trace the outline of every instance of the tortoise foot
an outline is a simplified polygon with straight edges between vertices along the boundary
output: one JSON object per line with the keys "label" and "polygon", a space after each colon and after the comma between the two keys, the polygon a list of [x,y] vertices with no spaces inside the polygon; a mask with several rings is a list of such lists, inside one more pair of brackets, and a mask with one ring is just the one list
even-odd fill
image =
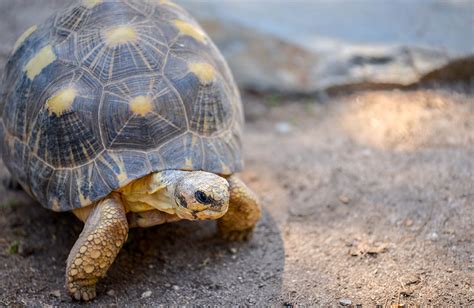
{"label": "tortoise foot", "polygon": [[226,214],[221,218],[217,222],[219,233],[221,237],[229,241],[241,241],[248,240],[251,238],[254,228],[261,216],[261,209],[256,196],[236,175],[227,178],[230,186],[230,197],[229,208]]}
{"label": "tortoise foot", "polygon": [[96,296],[96,288],[95,284],[90,285],[86,285],[82,284],[79,282],[72,282],[68,284],[68,291],[71,296],[72,297],[76,300],[81,301],[89,301],[95,298]]}
{"label": "tortoise foot", "polygon": [[220,230],[219,233],[220,237],[228,241],[247,241],[251,239],[253,233],[254,227],[253,227],[243,230],[229,230],[223,231],[225,230]]}

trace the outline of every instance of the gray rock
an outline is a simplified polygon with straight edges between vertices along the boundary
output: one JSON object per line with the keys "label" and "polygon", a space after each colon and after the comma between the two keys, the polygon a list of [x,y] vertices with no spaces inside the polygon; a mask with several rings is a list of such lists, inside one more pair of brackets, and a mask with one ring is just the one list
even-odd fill
{"label": "gray rock", "polygon": [[[243,88],[261,91],[277,91],[285,93],[308,93],[341,87],[365,85],[410,85],[423,80],[437,80],[463,78],[474,76],[474,2],[467,0],[444,0],[382,1],[372,0],[350,1],[296,1],[274,0],[270,4],[266,1],[217,1],[176,0],[198,18],[227,58],[238,83]],[[10,12],[1,22],[0,68],[4,64],[15,41],[27,28],[44,20],[54,11],[68,4],[71,0],[6,0],[0,2],[0,10]]]}
{"label": "gray rock", "polygon": [[337,87],[356,85],[410,85],[416,83],[432,72],[441,70],[434,79],[443,79],[443,75],[452,74],[452,70],[442,70],[453,62],[463,58],[472,58],[465,70],[470,76],[474,75],[474,39],[474,21],[474,1],[379,1],[375,0],[349,1],[292,1],[274,0],[271,5],[264,1],[248,1],[243,4],[237,1],[223,1],[211,0],[205,1],[179,0],[177,1],[196,15],[227,58],[238,82],[241,87],[264,91],[277,90],[282,92],[305,93]]}

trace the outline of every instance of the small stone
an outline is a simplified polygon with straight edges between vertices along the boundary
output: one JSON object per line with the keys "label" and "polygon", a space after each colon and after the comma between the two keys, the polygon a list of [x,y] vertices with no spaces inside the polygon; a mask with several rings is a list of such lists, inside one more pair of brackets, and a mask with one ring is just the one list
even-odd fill
{"label": "small stone", "polygon": [[407,297],[411,296],[414,292],[415,291],[411,288],[407,288],[403,289],[401,292],[400,290],[400,295]]}
{"label": "small stone", "polygon": [[106,294],[109,296],[113,297],[114,295],[115,297],[115,291],[111,289],[112,290],[108,290]]}
{"label": "small stone", "polygon": [[60,290],[55,290],[51,292],[50,291],[50,295],[55,297],[58,298],[61,296]]}
{"label": "small stone", "polygon": [[340,202],[344,204],[348,204],[350,201],[350,200],[347,196],[341,195],[339,198]]}
{"label": "small stone", "polygon": [[167,283],[166,282],[165,287],[170,288],[171,286],[171,284]]}
{"label": "small stone", "polygon": [[352,304],[352,301],[346,298],[341,299],[339,300],[339,304],[343,306],[348,306]]}
{"label": "small stone", "polygon": [[276,132],[280,133],[281,134],[286,134],[290,133],[293,129],[291,125],[287,122],[280,122],[276,124],[275,127]]}
{"label": "small stone", "polygon": [[146,291],[142,293],[141,297],[142,299],[151,297],[152,293],[152,291]]}
{"label": "small stone", "polygon": [[439,238],[439,236],[437,232],[433,232],[431,233],[427,236],[428,240],[435,241],[437,241]]}
{"label": "small stone", "polygon": [[403,285],[406,286],[419,283],[421,280],[419,275],[413,274],[406,274],[402,279]]}
{"label": "small stone", "polygon": [[172,289],[173,287],[173,290],[178,291],[180,290],[180,287],[176,285],[173,285]]}
{"label": "small stone", "polygon": [[456,233],[454,229],[448,229],[450,228],[443,230],[443,233],[451,235],[455,235]]}
{"label": "small stone", "polygon": [[228,250],[233,254],[236,254],[237,253],[237,249],[233,247]]}

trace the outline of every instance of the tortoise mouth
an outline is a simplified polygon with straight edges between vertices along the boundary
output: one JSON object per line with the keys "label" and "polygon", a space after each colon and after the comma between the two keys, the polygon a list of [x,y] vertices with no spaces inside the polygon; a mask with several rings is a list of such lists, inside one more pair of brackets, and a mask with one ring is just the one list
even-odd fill
{"label": "tortoise mouth", "polygon": [[225,205],[218,209],[214,209],[210,208],[202,210],[192,210],[178,206],[176,213],[181,219],[192,220],[214,220],[218,219],[222,217],[226,214],[228,209],[228,205]]}

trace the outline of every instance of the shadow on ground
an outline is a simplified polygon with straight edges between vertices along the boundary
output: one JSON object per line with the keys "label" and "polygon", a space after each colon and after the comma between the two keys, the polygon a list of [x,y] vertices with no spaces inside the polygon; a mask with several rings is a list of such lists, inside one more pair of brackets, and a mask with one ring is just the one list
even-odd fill
{"label": "shadow on ground", "polygon": [[[277,227],[266,210],[263,219],[259,224],[252,240],[247,243],[228,243],[215,236],[216,228],[214,222],[182,222],[145,229],[131,229],[128,240],[105,279],[98,286],[99,297],[93,302],[93,306],[128,303],[135,305],[204,304],[227,305],[239,303],[264,304],[281,293],[282,277],[284,270],[284,252],[283,243]],[[56,214],[44,209],[19,195],[20,200],[3,206],[0,212],[1,229],[6,231],[0,238],[0,258],[3,267],[0,276],[0,289],[5,291],[0,297],[0,304],[8,306],[25,306],[51,305],[72,306],[76,304],[66,294],[64,287],[65,262],[69,251],[83,226],[70,214]]]}

